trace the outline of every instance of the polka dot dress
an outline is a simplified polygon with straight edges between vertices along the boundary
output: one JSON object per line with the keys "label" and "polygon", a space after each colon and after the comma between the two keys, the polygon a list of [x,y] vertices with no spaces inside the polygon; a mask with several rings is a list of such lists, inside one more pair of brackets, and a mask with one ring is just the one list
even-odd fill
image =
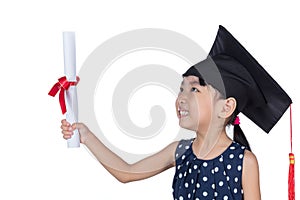
{"label": "polka dot dress", "polygon": [[222,154],[215,158],[210,160],[204,160],[198,159],[192,150],[192,145],[194,138],[189,140],[181,140],[178,145],[175,153],[176,159],[176,171],[173,182],[173,196],[175,200],[187,200],[191,199],[196,200],[239,200],[243,199],[243,192],[241,183],[243,160],[245,148],[234,141]]}

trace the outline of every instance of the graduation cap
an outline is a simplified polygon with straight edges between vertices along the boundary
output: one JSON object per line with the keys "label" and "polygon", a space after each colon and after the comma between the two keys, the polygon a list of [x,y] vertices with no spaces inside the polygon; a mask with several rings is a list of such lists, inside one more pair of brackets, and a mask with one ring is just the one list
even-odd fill
{"label": "graduation cap", "polygon": [[200,84],[204,85],[209,84],[218,90],[225,98],[234,97],[237,101],[237,113],[241,112],[250,119],[262,129],[268,133],[279,120],[292,102],[290,98],[284,90],[280,86],[267,72],[253,57],[223,26],[219,26],[219,29],[216,38],[210,51],[208,58],[194,65],[183,74],[184,78],[186,76],[193,75],[199,77]]}

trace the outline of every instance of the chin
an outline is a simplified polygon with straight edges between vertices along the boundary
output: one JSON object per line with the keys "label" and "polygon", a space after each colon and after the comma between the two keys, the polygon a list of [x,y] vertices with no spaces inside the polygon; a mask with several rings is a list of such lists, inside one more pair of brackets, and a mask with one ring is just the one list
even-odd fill
{"label": "chin", "polygon": [[192,131],[196,131],[196,129],[194,125],[184,122],[179,121],[179,126],[182,128]]}

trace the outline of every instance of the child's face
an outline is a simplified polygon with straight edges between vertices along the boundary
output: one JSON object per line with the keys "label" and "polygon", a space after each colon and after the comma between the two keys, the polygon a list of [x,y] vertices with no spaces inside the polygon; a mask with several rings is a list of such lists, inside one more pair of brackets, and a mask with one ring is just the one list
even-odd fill
{"label": "child's face", "polygon": [[207,131],[208,128],[211,121],[213,100],[211,91],[208,86],[201,86],[199,83],[199,77],[194,76],[183,77],[183,81],[180,87],[180,91],[176,101],[176,105],[177,115],[179,119],[179,125],[184,128],[195,131],[201,130],[202,131]]}

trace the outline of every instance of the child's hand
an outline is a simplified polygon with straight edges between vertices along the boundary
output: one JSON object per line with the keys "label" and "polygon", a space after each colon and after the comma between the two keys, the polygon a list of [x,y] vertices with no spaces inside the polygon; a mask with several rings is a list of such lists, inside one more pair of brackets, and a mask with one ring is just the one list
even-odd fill
{"label": "child's hand", "polygon": [[72,137],[74,129],[78,129],[80,136],[80,142],[84,144],[89,134],[91,134],[91,133],[87,126],[82,123],[75,123],[71,125],[71,124],[64,119],[61,122],[61,127],[64,140],[65,139],[70,139]]}

